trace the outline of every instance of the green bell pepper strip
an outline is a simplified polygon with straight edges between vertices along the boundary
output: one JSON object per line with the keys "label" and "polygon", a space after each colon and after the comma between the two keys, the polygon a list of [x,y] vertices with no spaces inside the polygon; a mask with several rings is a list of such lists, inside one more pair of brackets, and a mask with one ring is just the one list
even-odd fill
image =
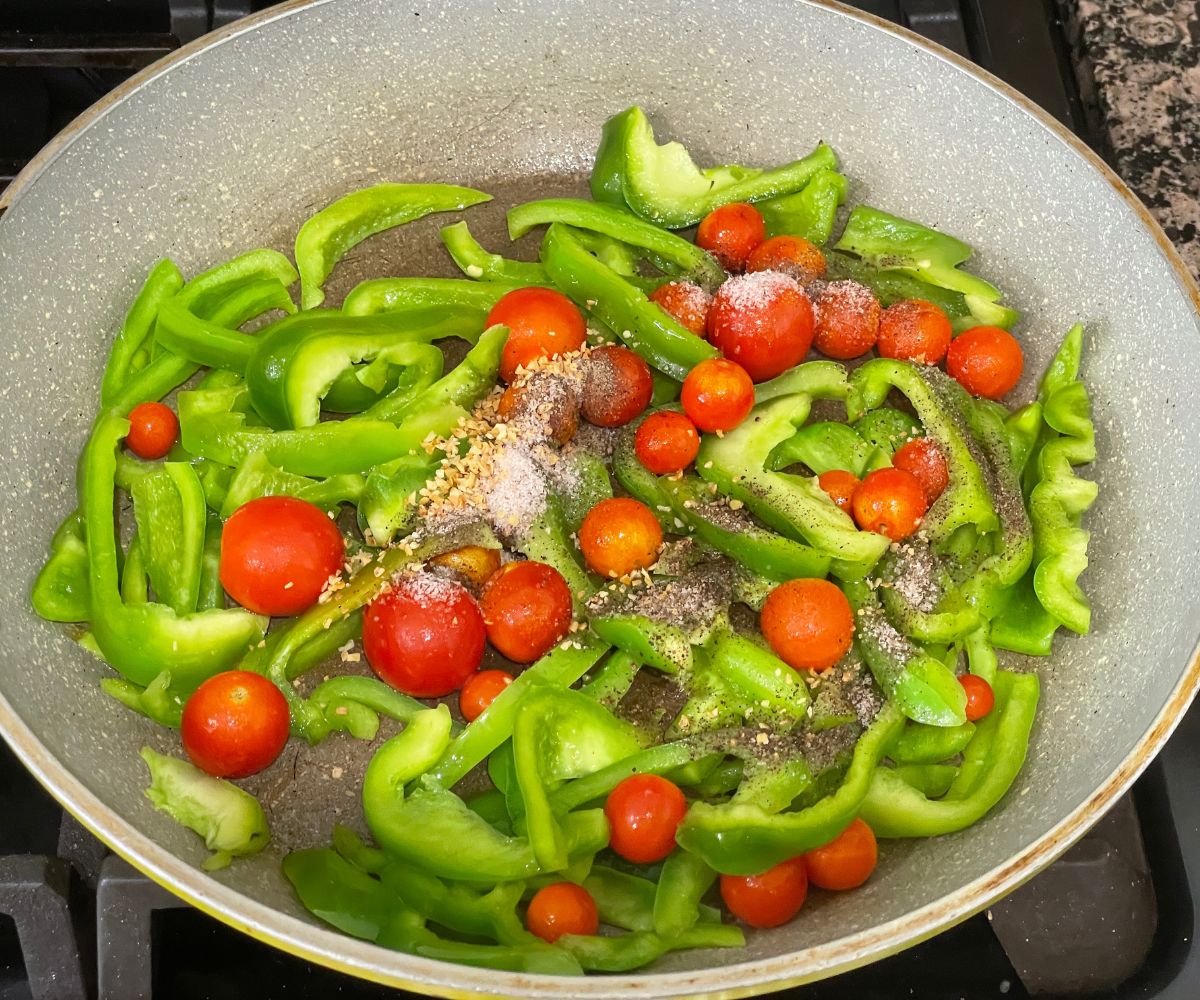
{"label": "green bell pepper strip", "polygon": [[604,123],[589,182],[590,191],[594,202],[627,207],[624,194],[625,148],[629,134],[636,122],[639,109],[632,107],[611,117]]}
{"label": "green bell pepper strip", "polygon": [[920,423],[913,415],[885,406],[867,412],[857,419],[851,426],[868,444],[879,449],[890,459],[897,449],[910,440],[925,436]]}
{"label": "green bell pepper strip", "polygon": [[252,279],[231,289],[226,297],[214,306],[209,317],[216,325],[229,329],[238,329],[246,323],[267,313],[277,311],[290,315],[296,313],[296,306],[286,285],[276,277]]}
{"label": "green bell pepper strip", "polygon": [[221,543],[223,524],[221,518],[211,511],[207,513],[203,548],[201,555],[199,581],[196,606],[197,611],[223,608],[225,604],[225,593],[219,577]]}
{"label": "green bell pepper strip", "polygon": [[860,578],[872,569],[890,543],[884,535],[859,531],[849,516],[835,506],[813,477],[770,471],[765,466],[776,446],[791,437],[808,416],[812,398],[805,394],[777,397],[756,405],[749,418],[724,436],[704,434],[696,461],[697,472],[705,479],[716,484],[723,494],[743,502],[762,522],[798,541],[803,541],[831,557],[831,573],[843,579]]}
{"label": "green bell pepper strip", "polygon": [[878,268],[855,257],[827,248],[825,254],[827,269],[825,278],[829,281],[852,280],[869,288],[885,307],[900,301],[916,299],[927,301],[939,307],[950,319],[954,326],[964,328],[977,324],[962,293],[944,289],[903,272]]}
{"label": "green bell pepper strip", "polygon": [[715,208],[731,202],[758,201],[801,190],[821,169],[836,169],[838,159],[830,147],[821,144],[808,157],[765,172],[734,166],[719,167],[701,170],[681,144],[673,142],[661,146],[656,143],[652,127],[641,108],[633,107],[626,123],[622,188],[625,200],[635,213],[658,225],[675,229],[695,224]]}
{"label": "green bell pepper strip", "polygon": [[969,635],[963,643],[968,659],[969,672],[984,679],[991,685],[998,669],[998,659],[990,638],[991,625]]}
{"label": "green bell pepper strip", "polygon": [[318,918],[345,933],[361,939],[375,941],[400,904],[394,893],[373,877],[330,848],[314,848],[289,853],[282,861],[282,869],[303,905]]}
{"label": "green bell pepper strip", "polygon": [[693,656],[691,637],[682,628],[638,614],[617,613],[613,614],[592,614],[591,629],[603,640],[628,654],[644,665],[670,675],[679,674],[687,675],[692,668]]}
{"label": "green bell pepper strip", "polygon": [[1013,465],[1020,480],[1037,443],[1042,426],[1042,403],[1036,400],[1009,414],[1005,420],[1005,429]]}
{"label": "green bell pepper strip", "polygon": [[482,320],[505,294],[525,286],[496,281],[480,282],[465,279],[408,277],[364,280],[348,293],[343,303],[342,312],[348,315],[357,316],[416,310],[431,307],[452,307],[456,310],[475,310]]}
{"label": "green bell pepper strip", "polygon": [[955,530],[964,525],[973,524],[981,534],[996,530],[999,524],[984,470],[987,458],[975,442],[965,417],[957,405],[959,386],[938,369],[905,361],[880,358],[863,364],[850,377],[851,393],[847,403],[848,416],[852,422],[882,403],[891,389],[896,387],[912,404],[928,436],[936,443],[947,464],[949,485],[924,516],[923,529],[937,546],[946,543]]}
{"label": "green bell pepper strip", "polygon": [[150,581],[159,602],[168,606],[178,615],[184,615],[197,610],[207,522],[205,496],[199,479],[190,464],[166,461],[131,484],[139,542]]}
{"label": "green bell pepper strip", "polygon": [[846,177],[832,169],[822,169],[817,172],[802,189],[794,193],[759,202],[756,206],[764,219],[767,237],[790,235],[802,237],[819,246],[823,246],[831,236],[838,208],[845,201],[847,188]]}
{"label": "green bell pepper strip", "polygon": [[720,805],[694,801],[677,833],[677,841],[682,848],[698,856],[719,873],[738,875],[760,874],[776,864],[831,841],[855,818],[870,786],[876,767],[903,724],[904,717],[899,708],[888,702],[857,743],[843,781],[832,794],[799,811],[772,814],[753,804]]}
{"label": "green bell pepper strip", "polygon": [[767,468],[775,472],[797,463],[805,465],[816,476],[832,470],[846,470],[861,478],[868,472],[891,464],[888,453],[869,443],[854,429],[845,423],[833,422],[819,422],[806,425],[774,449],[767,463]]}
{"label": "green bell pepper strip", "polygon": [[177,300],[190,311],[199,316],[216,318],[216,312],[226,300],[240,288],[252,282],[272,278],[277,279],[286,289],[298,280],[299,274],[286,256],[274,249],[257,249],[242,254],[210,269],[188,281],[178,295]]}
{"label": "green bell pepper strip", "polygon": [[384,183],[354,191],[338,199],[311,217],[300,228],[295,239],[295,257],[300,276],[302,308],[309,309],[320,305],[325,297],[322,286],[335,265],[348,251],[371,235],[418,219],[432,213],[459,211],[490,200],[490,196],[477,190],[445,184],[412,184]]}
{"label": "green bell pepper strip", "polygon": [[171,260],[164,258],[151,269],[130,308],[110,350],[101,384],[101,405],[110,405],[131,376],[140,368],[135,365],[135,356],[144,351],[154,334],[155,321],[160,305],[176,294],[184,286],[184,279],[178,268]]}
{"label": "green bell pepper strip", "polygon": [[45,620],[60,622],[75,622],[86,621],[90,612],[90,598],[88,580],[88,558],[83,514],[77,511],[66,518],[55,532],[50,545],[50,555],[35,579],[31,593],[31,603],[36,613]]}
{"label": "green bell pepper strip", "polygon": [[176,688],[187,693],[212,674],[232,667],[250,646],[262,638],[267,619],[239,608],[204,611],[180,616],[162,604],[125,605],[121,599],[114,515],[116,449],[129,430],[128,420],[105,413],[98,420],[84,452],[82,493],[89,561],[90,614],[93,637],[105,660],[130,681],[146,686],[165,668],[169,668]]}
{"label": "green bell pepper strip", "polygon": [[1051,654],[1054,637],[1061,623],[1043,607],[1034,590],[1034,574],[1030,572],[1013,587],[1007,596],[1006,602],[990,626],[990,638],[996,647],[1028,655],[1047,656]]}
{"label": "green bell pepper strip", "polygon": [[131,538],[121,570],[120,590],[122,600],[129,605],[148,603],[150,583],[140,540],[135,530]]}
{"label": "green bell pepper strip", "polygon": [[541,248],[542,262],[555,285],[581,308],[618,334],[627,345],[642,356],[650,366],[679,381],[700,361],[717,356],[717,350],[681,325],[649,299],[642,291],[587,252],[571,229],[559,223],[552,223],[548,229]]}
{"label": "green bell pepper strip", "polygon": [[645,773],[664,774],[692,762],[709,753],[709,748],[696,741],[684,739],[657,745],[633,754],[606,767],[567,783],[549,795],[552,806],[556,811],[566,812],[604,797],[622,781],[632,775]]}
{"label": "green bell pepper strip", "polygon": [[151,783],[145,793],[156,808],[203,837],[206,845],[214,853],[201,865],[205,870],[212,871],[228,866],[232,858],[256,854],[266,846],[270,838],[267,822],[261,806],[254,796],[228,781],[205,774],[189,762],[161,755],[146,746],[139,753],[150,771]]}
{"label": "green bell pepper strip", "polygon": [[159,308],[156,335],[157,342],[172,353],[193,363],[243,373],[259,341],[257,336],[221,326],[214,322],[195,315],[177,297],[163,303]]}
{"label": "green bell pepper strip", "polygon": [[571,490],[556,492],[564,524],[569,533],[577,533],[588,512],[597,504],[613,496],[613,488],[607,465],[603,458],[592,452],[579,447],[559,452],[557,467],[563,479],[571,484]]}
{"label": "green bell pepper strip", "polygon": [[847,225],[835,247],[852,253],[881,270],[898,270],[946,289],[962,293],[975,323],[1010,328],[1020,316],[1016,311],[999,305],[1000,290],[984,280],[958,268],[972,253],[968,245],[949,235],[861,204],[851,212]]}
{"label": "green bell pepper strip", "polygon": [[551,282],[543,267],[538,263],[507,259],[498,254],[489,253],[472,237],[467,221],[461,221],[441,229],[439,234],[444,245],[457,266],[471,279],[486,281],[498,281],[516,285],[550,286]]}
{"label": "green bell pepper strip", "polygon": [[770,380],[755,385],[755,403],[759,404],[785,396],[804,394],[820,399],[845,400],[849,393],[846,369],[843,365],[832,361],[812,361],[805,362]]}
{"label": "green bell pepper strip", "polygon": [[[911,639],[926,643],[950,643],[959,641],[979,628],[981,620],[979,611],[953,583],[948,567],[949,561],[931,551],[929,545],[918,537],[885,554],[878,567],[878,578],[881,584],[878,594],[888,618],[902,634]],[[908,589],[905,584],[911,575],[929,571],[932,602],[931,610],[922,610],[907,597]],[[924,590],[924,585],[918,585],[918,589]]]}
{"label": "green bell pepper strip", "polygon": [[507,214],[509,237],[515,241],[537,226],[557,223],[602,234],[629,245],[649,252],[672,269],[672,276],[693,282],[712,293],[726,279],[725,271],[711,254],[687,240],[624,210],[611,205],[578,199],[557,198],[528,202],[510,209]]}
{"label": "green bell pepper strip", "polygon": [[781,715],[794,724],[801,722],[807,715],[810,703],[809,687],[790,666],[756,642],[725,629],[717,631],[708,644],[709,662],[712,669],[725,681],[743,694],[755,705]]}
{"label": "green bell pepper strip", "polygon": [[251,500],[267,496],[291,496],[308,501],[327,511],[336,510],[343,503],[357,504],[364,491],[367,480],[360,474],[344,474],[319,480],[287,473],[273,466],[263,452],[254,452],[241,461],[232,474],[220,510],[221,517],[227,518],[240,507]]}
{"label": "green bell pepper strip", "polygon": [[701,858],[682,850],[675,850],[665,861],[659,878],[653,912],[653,931],[660,936],[669,940],[676,938],[696,925],[701,919],[701,899],[715,883],[717,875]]}
{"label": "green bell pepper strip", "polygon": [[601,922],[621,929],[630,930],[652,931],[654,927],[654,907],[657,888],[656,884],[648,879],[601,865],[594,865],[582,883],[583,887],[591,894],[597,906]]}
{"label": "green bell pepper strip", "polygon": [[171,674],[165,669],[148,685],[144,688],[122,678],[104,677],[100,683],[102,691],[130,709],[150,719],[163,727],[176,729],[180,728],[184,699],[171,690]]}
{"label": "green bell pepper strip", "polygon": [[576,614],[583,615],[584,605],[595,589],[595,585],[576,556],[577,549],[572,540],[557,497],[552,495],[547,498],[543,509],[526,528],[513,541],[514,547],[528,558],[547,564],[559,572],[570,589]]}
{"label": "green bell pepper strip", "polygon": [[645,504],[658,521],[665,533],[680,533],[686,530],[686,524],[674,514],[670,498],[663,487],[665,481],[649,471],[636,456],[635,443],[636,431],[644,418],[640,418],[618,432],[614,446],[611,462],[613,475],[622,488],[634,498]]}
{"label": "green bell pepper strip", "polygon": [[421,453],[401,457],[374,468],[367,474],[363,489],[357,501],[357,520],[368,544],[386,545],[396,537],[408,533],[418,526],[418,492],[434,476],[441,456]]}
{"label": "green bell pepper strip", "polygon": [[982,819],[1000,800],[1011,786],[1025,760],[1039,696],[1037,675],[1000,671],[995,678],[996,704],[991,714],[981,723],[976,739],[989,730],[991,737],[985,761],[965,795],[953,799],[954,785],[944,799],[932,801],[900,777],[885,769],[876,771],[862,809],[862,816],[878,837],[887,838],[943,835],[963,829]]}
{"label": "green bell pepper strip", "polygon": [[890,769],[892,777],[900,779],[929,799],[937,799],[944,796],[957,778],[959,767],[948,764],[933,763],[903,765]]}
{"label": "green bell pepper strip", "polygon": [[888,751],[887,756],[898,765],[920,765],[941,763],[961,753],[973,737],[976,727],[971,721],[955,727],[941,727],[909,722]]}
{"label": "green bell pepper strip", "polygon": [[614,650],[595,671],[586,676],[578,690],[613,712],[632,685],[641,666],[633,657],[621,650]]}
{"label": "green bell pepper strip", "polygon": [[746,941],[741,928],[733,925],[703,923],[696,926],[669,940],[647,931],[636,931],[611,937],[597,936],[564,935],[558,939],[557,945],[572,954],[586,971],[613,972],[629,971],[646,965],[670,951],[693,948],[728,947],[742,947]]}
{"label": "green bell pepper strip", "polygon": [[[335,676],[317,686],[305,701],[306,706],[319,712],[328,732],[344,730],[356,738],[369,741],[377,735],[380,715],[408,724],[419,712],[428,708],[424,704],[399,692],[375,678],[359,676]],[[310,727],[309,737],[315,736],[317,727]]]}

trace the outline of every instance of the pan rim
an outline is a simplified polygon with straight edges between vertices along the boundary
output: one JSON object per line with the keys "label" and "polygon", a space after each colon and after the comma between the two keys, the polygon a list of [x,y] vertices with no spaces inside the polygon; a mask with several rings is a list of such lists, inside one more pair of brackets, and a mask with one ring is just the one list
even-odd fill
{"label": "pan rim", "polygon": [[[792,986],[841,973],[910,947],[977,913],[1030,878],[1067,850],[1133,783],[1170,737],[1200,687],[1200,636],[1186,668],[1158,715],[1119,767],[1079,805],[1031,845],[990,872],[919,909],[841,939],[764,960],[719,966],[697,971],[576,978],[527,975],[470,968],[404,954],[352,938],[265,905],[176,858],[107,806],[46,749],[0,693],[0,729],[21,761],[71,814],[122,858],[195,907],[248,934],[302,958],[379,983],[454,997],[493,995],[559,996],[568,982],[572,996],[623,997],[635,992],[659,996],[739,997]],[[1058,121],[1006,83],[954,53],[910,31],[832,0],[794,0],[797,4],[832,11],[902,39],[977,80],[1040,123],[1082,161],[1105,178],[1155,240],[1183,292],[1200,314],[1200,291],[1179,254],[1140,200],[1101,158]],[[135,75],[75,119],[26,166],[0,197],[0,210],[13,206],[79,135],[144,85],[203,51],[303,9],[324,6],[333,0],[290,0],[199,38]]]}

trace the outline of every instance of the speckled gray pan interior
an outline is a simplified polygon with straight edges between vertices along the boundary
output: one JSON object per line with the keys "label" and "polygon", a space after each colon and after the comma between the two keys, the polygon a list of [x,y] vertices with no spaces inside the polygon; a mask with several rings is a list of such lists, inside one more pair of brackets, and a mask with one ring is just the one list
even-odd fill
{"label": "speckled gray pan interior", "polygon": [[[335,816],[353,816],[361,748],[336,738],[315,752],[293,751],[258,783],[272,810],[278,842],[264,855],[212,877],[195,868],[205,853],[195,837],[150,808],[137,749],[151,729],[99,693],[100,665],[28,609],[27,592],[53,527],[74,505],[73,466],[92,414],[102,359],[124,309],[150,263],[169,254],[189,273],[258,244],[288,249],[296,224],[328,198],[372,181],[434,179],[483,186],[502,204],[474,212],[489,243],[500,241],[499,207],[538,192],[580,192],[603,118],[634,101],[646,106],[662,135],[682,138],[700,159],[767,165],[795,157],[823,138],[840,151],[857,199],[948,229],[978,248],[973,266],[1004,288],[1025,316],[1018,329],[1027,351],[1026,394],[1064,330],[1077,318],[1087,322],[1086,376],[1096,403],[1101,498],[1091,515],[1094,634],[1059,641],[1053,658],[1039,666],[1045,693],[1029,763],[1003,806],[971,830],[934,842],[888,844],[879,873],[859,892],[815,899],[803,918],[780,930],[752,935],[747,951],[677,953],[645,973],[571,983],[574,996],[742,994],[821,975],[894,951],[985,905],[1062,851],[1124,789],[1165,738],[1193,691],[1200,606],[1196,465],[1200,407],[1194,393],[1200,362],[1195,296],[1158,231],[1114,179],[1010,94],[947,56],[867,21],[804,2],[453,3],[330,0],[256,19],[154,71],[45,157],[17,186],[0,228],[0,456],[0,601],[0,730],[44,782],[111,846],[186,898],[259,937],[360,975],[443,994],[562,995],[563,982],[462,968],[384,951],[326,930],[303,914],[277,870],[282,848],[324,836]],[[431,223],[363,245],[331,285],[338,295],[363,274],[447,272]]]}

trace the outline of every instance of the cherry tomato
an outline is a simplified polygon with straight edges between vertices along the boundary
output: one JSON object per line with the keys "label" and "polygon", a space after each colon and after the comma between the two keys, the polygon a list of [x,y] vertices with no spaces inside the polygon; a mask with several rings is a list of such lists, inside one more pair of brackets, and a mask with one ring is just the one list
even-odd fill
{"label": "cherry tomato", "polygon": [[968,720],[974,722],[983,718],[991,712],[994,706],[994,692],[988,681],[981,677],[971,674],[964,674],[959,677],[960,682],[966,692],[967,698],[965,713]]}
{"label": "cherry tomato", "polygon": [[925,300],[914,299],[897,302],[882,311],[879,323],[877,348],[880,355],[889,358],[904,359],[926,364],[937,364],[944,358],[951,343],[952,329],[949,319],[939,307]]}
{"label": "cherry tomato", "polygon": [[599,927],[598,911],[594,900],[588,891],[579,885],[563,881],[543,887],[531,898],[526,915],[526,926],[530,932],[552,944],[563,934],[582,935],[595,935]]}
{"label": "cherry tomato", "polygon": [[657,559],[662,543],[662,531],[659,523],[646,505],[632,498],[611,498],[602,501],[591,508],[585,517],[579,532],[580,545],[586,562],[591,569],[605,577],[618,578],[652,565]]}
{"label": "cherry tomato", "polygon": [[171,450],[179,436],[179,422],[174,412],[161,402],[144,402],[134,407],[128,415],[130,426],[125,442],[128,449],[142,459],[151,460],[162,458]]}
{"label": "cherry tomato", "polygon": [[857,282],[846,280],[827,284],[814,305],[815,322],[814,331],[814,347],[826,356],[840,360],[847,360],[861,356],[875,346],[879,333],[881,310],[879,300],[871,290]]}
{"label": "cherry tomato", "polygon": [[709,316],[709,339],[727,358],[740,364],[755,382],[767,380],[797,365],[808,352],[813,336],[813,309],[807,295],[793,277],[774,271],[762,271],[729,279],[718,289]]}
{"label": "cherry tomato", "polygon": [[502,655],[517,663],[529,663],[539,658],[568,632],[572,615],[572,596],[568,585],[559,571],[546,564],[530,560],[505,563],[487,582],[479,599],[488,639]]}
{"label": "cherry tomato", "polygon": [[642,465],[657,475],[665,475],[680,471],[692,462],[697,454],[700,442],[699,434],[695,425],[689,417],[678,412],[663,410],[651,414],[639,425],[635,437],[635,452]]}
{"label": "cherry tomato", "polygon": [[829,470],[818,476],[818,482],[822,490],[827,493],[836,505],[847,514],[851,514],[852,506],[852,496],[861,481],[851,472],[843,470]]}
{"label": "cherry tomato", "polygon": [[802,578],[780,584],[768,595],[760,614],[760,627],[763,635],[777,655],[795,669],[822,671],[839,661],[850,648],[853,630],[853,614],[848,600],[836,585],[826,580]]}
{"label": "cherry tomato", "polygon": [[485,624],[477,603],[461,585],[427,574],[405,576],[366,607],[363,622],[363,647],[369,663],[381,679],[406,694],[420,698],[442,697],[458,689],[478,668],[482,660],[485,642]]}
{"label": "cherry tomato", "polygon": [[697,227],[696,244],[711,253],[727,271],[741,271],[752,251],[765,238],[765,223],[763,217],[752,205],[745,203],[730,203],[715,209],[702,219]]}
{"label": "cherry tomato", "polygon": [[526,287],[509,292],[500,299],[488,314],[485,325],[503,324],[509,328],[509,335],[502,353],[500,375],[504,381],[511,382],[518,368],[537,359],[579,350],[585,342],[586,324],[581,312],[568,298],[555,290],[539,287]]}
{"label": "cherry tomato", "polygon": [[257,613],[278,617],[296,614],[315,604],[329,578],[341,570],[345,554],[345,543],[336,525],[319,507],[294,497],[274,496],[254,499],[240,506],[225,523],[221,539],[219,577],[224,588],[237,603]]}
{"label": "cherry tomato", "polygon": [[566,444],[574,437],[578,429],[579,403],[575,390],[562,376],[548,372],[535,372],[523,379],[520,384],[510,385],[503,392],[497,404],[497,416],[506,423],[515,423],[523,434],[529,432]]}
{"label": "cherry tomato", "polygon": [[180,730],[183,747],[194,764],[209,775],[226,778],[243,778],[265,769],[279,756],[289,737],[290,717],[287,702],[275,684],[260,674],[243,670],[232,670],[215,675],[202,683],[187,700],[182,711]]}
{"label": "cherry tomato", "polygon": [[482,586],[494,572],[500,568],[500,549],[477,546],[466,546],[440,554],[430,559],[429,564],[447,568],[475,586]]}
{"label": "cherry tomato", "polygon": [[853,516],[859,528],[885,535],[894,541],[902,540],[917,531],[927,510],[926,495],[921,483],[912,473],[896,468],[884,468],[870,472],[855,492],[852,501]]}
{"label": "cherry tomato", "polygon": [[849,890],[862,885],[871,875],[877,864],[878,852],[876,839],[869,825],[860,818],[855,818],[847,828],[832,841],[803,855],[809,881],[817,887],[829,890]]}
{"label": "cherry tomato", "polygon": [[781,235],[764,240],[751,253],[746,262],[746,271],[751,272],[769,270],[782,272],[789,275],[802,284],[824,276],[826,272],[826,261],[823,253],[815,244],[799,236]]}
{"label": "cherry tomato", "polygon": [[1017,340],[1005,330],[991,326],[980,326],[966,330],[951,342],[946,359],[947,372],[972,394],[994,400],[1001,398],[1015,387],[1023,371],[1023,352]]}
{"label": "cherry tomato", "polygon": [[682,385],[680,401],[687,416],[699,429],[706,432],[727,431],[737,426],[747,417],[754,405],[754,387],[750,375],[738,363],[722,358],[703,360],[689,372]]}
{"label": "cherry tomato", "polygon": [[588,422],[601,427],[616,427],[625,425],[643,412],[650,403],[653,390],[653,379],[648,365],[638,354],[628,348],[615,345],[608,345],[597,348],[588,355],[582,399],[582,414]]}
{"label": "cherry tomato", "polygon": [[459,696],[459,708],[464,719],[468,722],[473,721],[487,709],[499,694],[514,681],[513,675],[497,668],[478,672],[469,677],[461,689]]}
{"label": "cherry tomato", "polygon": [[804,857],[797,857],[780,863],[760,875],[750,876],[721,875],[720,890],[723,901],[731,913],[751,927],[760,928],[777,927],[793,919],[803,906],[807,893],[808,879]]}
{"label": "cherry tomato", "polygon": [[706,336],[708,314],[713,298],[699,286],[694,283],[686,281],[670,281],[659,286],[649,295],[650,299],[692,333],[702,338]]}
{"label": "cherry tomato", "polygon": [[893,456],[892,463],[894,467],[912,474],[922,486],[928,504],[932,505],[947,487],[949,480],[948,469],[944,458],[936,443],[928,438],[918,438],[907,442],[898,449]]}
{"label": "cherry tomato", "polygon": [[655,774],[636,774],[621,781],[608,796],[605,805],[605,813],[611,828],[610,846],[618,855],[633,863],[650,864],[666,858],[676,847],[675,834],[687,810],[687,802],[681,790],[669,780]]}

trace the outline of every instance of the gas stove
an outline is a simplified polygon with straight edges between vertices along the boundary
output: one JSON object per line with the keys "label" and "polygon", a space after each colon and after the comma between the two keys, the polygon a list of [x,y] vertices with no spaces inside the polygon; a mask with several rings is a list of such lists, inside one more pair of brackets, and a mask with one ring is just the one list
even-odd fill
{"label": "gas stove", "polygon": [[[1191,778],[1200,762],[1200,710],[1194,709],[1133,790],[1064,857],[1004,901],[934,939],[857,971],[781,994],[798,1000],[888,1000],[908,996],[934,1000],[1046,997],[1191,1000],[1200,994],[1200,951],[1192,941],[1200,912],[1200,807]],[[140,998],[366,998],[404,995],[306,963],[248,938],[187,906],[112,855],[55,804],[0,742],[0,847],[0,1000],[136,1000]],[[256,0],[5,0],[0,5],[0,189],[62,126],[127,76],[200,34],[268,5]],[[1103,154],[1106,148],[1089,95],[1087,64],[1073,64],[1053,0],[851,0],[852,5],[909,27],[986,67],[1021,90]]]}

